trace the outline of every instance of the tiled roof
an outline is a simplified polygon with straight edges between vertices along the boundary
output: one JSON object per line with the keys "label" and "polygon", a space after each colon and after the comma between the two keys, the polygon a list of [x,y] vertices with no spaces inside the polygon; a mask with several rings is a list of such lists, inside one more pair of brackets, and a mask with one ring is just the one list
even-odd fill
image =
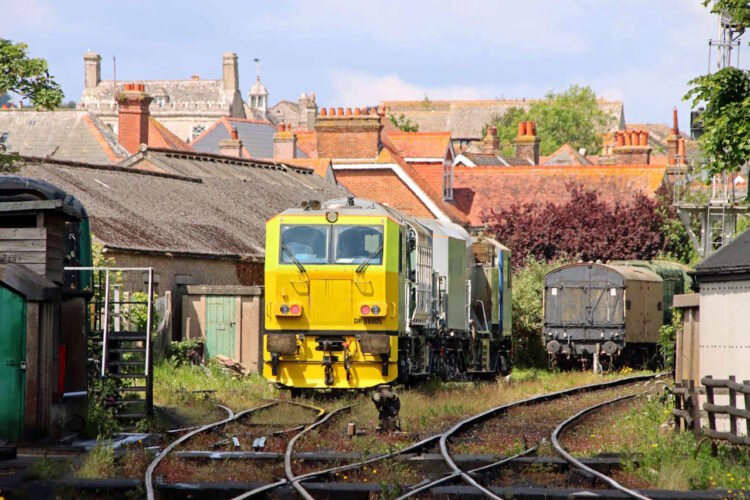
{"label": "tiled roof", "polygon": [[15,152],[25,156],[42,157],[102,164],[118,162],[127,157],[129,153],[118,144],[116,134],[88,111],[66,110],[49,111],[19,110],[0,110],[0,139],[4,136],[4,142],[8,151]]}
{"label": "tiled roof", "polygon": [[469,167],[479,166],[492,167],[527,166],[531,165],[531,161],[523,158],[509,157],[502,156],[497,150],[495,153],[476,153],[466,152],[456,157],[456,165],[461,165]]}
{"label": "tiled roof", "polygon": [[148,146],[152,147],[163,148],[186,151],[191,151],[192,147],[183,141],[153,117],[149,117]]}
{"label": "tiled roof", "polygon": [[[229,139],[232,127],[237,129],[238,137],[243,145],[243,156],[250,158],[273,158],[273,140],[275,129],[270,122],[228,117],[222,117],[191,143],[193,150],[210,153],[219,154],[219,142],[223,139]],[[298,157],[304,155],[298,147]]]}
{"label": "tiled roof", "polygon": [[[449,131],[454,139],[482,139],[482,128],[494,117],[504,115],[510,108],[517,107],[526,109],[536,100],[502,100],[446,101],[384,101],[380,103],[387,107],[386,113],[399,115],[403,113],[405,117],[418,125],[420,132]],[[623,102],[614,101],[598,100],[599,108],[614,116],[607,129],[616,130],[624,126]]]}
{"label": "tiled roof", "polygon": [[302,151],[308,158],[315,158],[318,156],[317,147],[317,135],[315,131],[301,130],[293,130],[297,138],[296,144],[298,149]]}
{"label": "tiled roof", "polygon": [[293,166],[309,168],[313,169],[315,173],[322,177],[327,177],[331,163],[331,158],[295,158],[293,159],[280,159],[275,161],[283,164]]}
{"label": "tiled roof", "polygon": [[398,153],[403,158],[437,158],[442,160],[445,156],[452,137],[449,132],[412,132],[390,131],[385,134],[391,142]]}
{"label": "tiled roof", "polygon": [[[265,221],[272,216],[305,200],[337,198],[348,195],[345,190],[329,183],[308,169],[291,168],[275,163],[236,159],[212,155],[152,149],[138,153],[122,166],[101,166],[40,160],[27,162],[19,175],[45,180],[73,195],[83,203],[90,217],[92,234],[107,248],[135,251],[183,253],[224,257],[259,258],[264,255]],[[150,163],[144,170],[159,168],[161,173],[139,171],[138,164]]]}
{"label": "tiled roof", "polygon": [[456,207],[467,216],[471,226],[483,225],[482,215],[489,213],[491,209],[506,208],[516,203],[560,203],[566,201],[569,195],[568,184],[577,183],[598,191],[603,200],[609,202],[626,199],[633,193],[641,192],[651,197],[663,182],[666,169],[664,165],[607,166],[522,166],[511,168],[500,168],[484,167],[468,168],[462,167],[454,168],[454,199]]}
{"label": "tiled roof", "polygon": [[585,157],[575,150],[568,144],[564,144],[541,162],[542,165],[549,166],[578,165],[591,165],[592,163]]}

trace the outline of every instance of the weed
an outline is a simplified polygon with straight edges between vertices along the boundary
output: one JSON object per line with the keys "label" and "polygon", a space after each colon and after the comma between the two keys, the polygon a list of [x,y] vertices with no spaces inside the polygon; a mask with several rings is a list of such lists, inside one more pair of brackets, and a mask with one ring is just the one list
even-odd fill
{"label": "weed", "polygon": [[80,468],[76,471],[75,476],[84,479],[91,479],[110,478],[115,476],[115,468],[114,449],[108,444],[100,443],[89,452]]}
{"label": "weed", "polygon": [[25,478],[27,480],[33,480],[37,479],[42,480],[53,480],[63,478],[71,469],[71,464],[70,460],[59,460],[51,459],[47,457],[43,457],[32,464],[26,469]]}

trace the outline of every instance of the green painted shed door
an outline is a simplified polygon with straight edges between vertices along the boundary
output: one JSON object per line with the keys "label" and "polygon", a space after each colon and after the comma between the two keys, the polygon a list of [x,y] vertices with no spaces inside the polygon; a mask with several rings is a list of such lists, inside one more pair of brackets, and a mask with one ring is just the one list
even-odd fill
{"label": "green painted shed door", "polygon": [[0,438],[11,441],[19,441],[22,435],[24,422],[25,390],[25,355],[26,333],[26,304],[24,298],[18,295],[4,287],[0,286]]}
{"label": "green painted shed door", "polygon": [[235,307],[235,297],[231,296],[206,296],[206,340],[207,358],[213,357],[219,354],[235,359],[235,328],[236,324]]}

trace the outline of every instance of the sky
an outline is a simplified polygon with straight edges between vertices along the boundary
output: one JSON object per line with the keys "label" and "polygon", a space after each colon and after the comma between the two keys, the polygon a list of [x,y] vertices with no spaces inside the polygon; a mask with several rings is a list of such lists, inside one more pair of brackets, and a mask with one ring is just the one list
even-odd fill
{"label": "sky", "polygon": [[[254,58],[260,58],[261,79],[269,91],[269,103],[297,99],[302,92],[315,92],[319,106],[353,107],[377,104],[381,100],[422,99],[537,98],[551,90],[561,92],[573,84],[588,85],[601,97],[624,101],[627,123],[669,123],[673,106],[679,106],[681,129],[688,129],[690,104],[682,100],[691,78],[708,72],[708,40],[718,36],[718,20],[697,0],[648,0],[402,1],[284,0],[262,1],[96,1],[0,0],[0,37],[27,43],[31,57],[44,57],[69,100],[79,101],[84,81],[83,54],[89,49],[102,55],[102,79],[113,78],[113,55],[116,59],[118,80],[188,79],[193,73],[209,79],[221,78],[222,53],[232,51],[239,55],[240,84],[244,99],[255,78]],[[740,53],[740,67],[747,67]]]}

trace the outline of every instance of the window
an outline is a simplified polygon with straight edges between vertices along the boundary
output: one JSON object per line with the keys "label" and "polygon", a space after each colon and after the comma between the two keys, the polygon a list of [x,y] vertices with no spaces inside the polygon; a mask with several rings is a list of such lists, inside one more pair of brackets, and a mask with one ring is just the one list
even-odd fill
{"label": "window", "polygon": [[451,159],[446,159],[443,163],[443,199],[449,201],[453,199],[453,165]]}
{"label": "window", "polygon": [[383,228],[378,226],[334,226],[334,264],[346,264],[361,263],[367,260],[370,264],[377,265],[381,263],[383,250]]}
{"label": "window", "polygon": [[279,263],[284,264],[294,264],[295,259],[302,264],[361,264],[366,261],[372,265],[382,264],[384,244],[384,231],[382,226],[324,225],[281,225],[281,241]]}
{"label": "window", "polygon": [[328,242],[329,226],[321,225],[283,225],[281,228],[281,238],[280,263],[285,264],[293,264],[295,257],[300,263],[323,264],[328,263]]}
{"label": "window", "polygon": [[205,131],[205,126],[203,125],[194,125],[192,129],[192,138],[194,139],[200,135]]}

